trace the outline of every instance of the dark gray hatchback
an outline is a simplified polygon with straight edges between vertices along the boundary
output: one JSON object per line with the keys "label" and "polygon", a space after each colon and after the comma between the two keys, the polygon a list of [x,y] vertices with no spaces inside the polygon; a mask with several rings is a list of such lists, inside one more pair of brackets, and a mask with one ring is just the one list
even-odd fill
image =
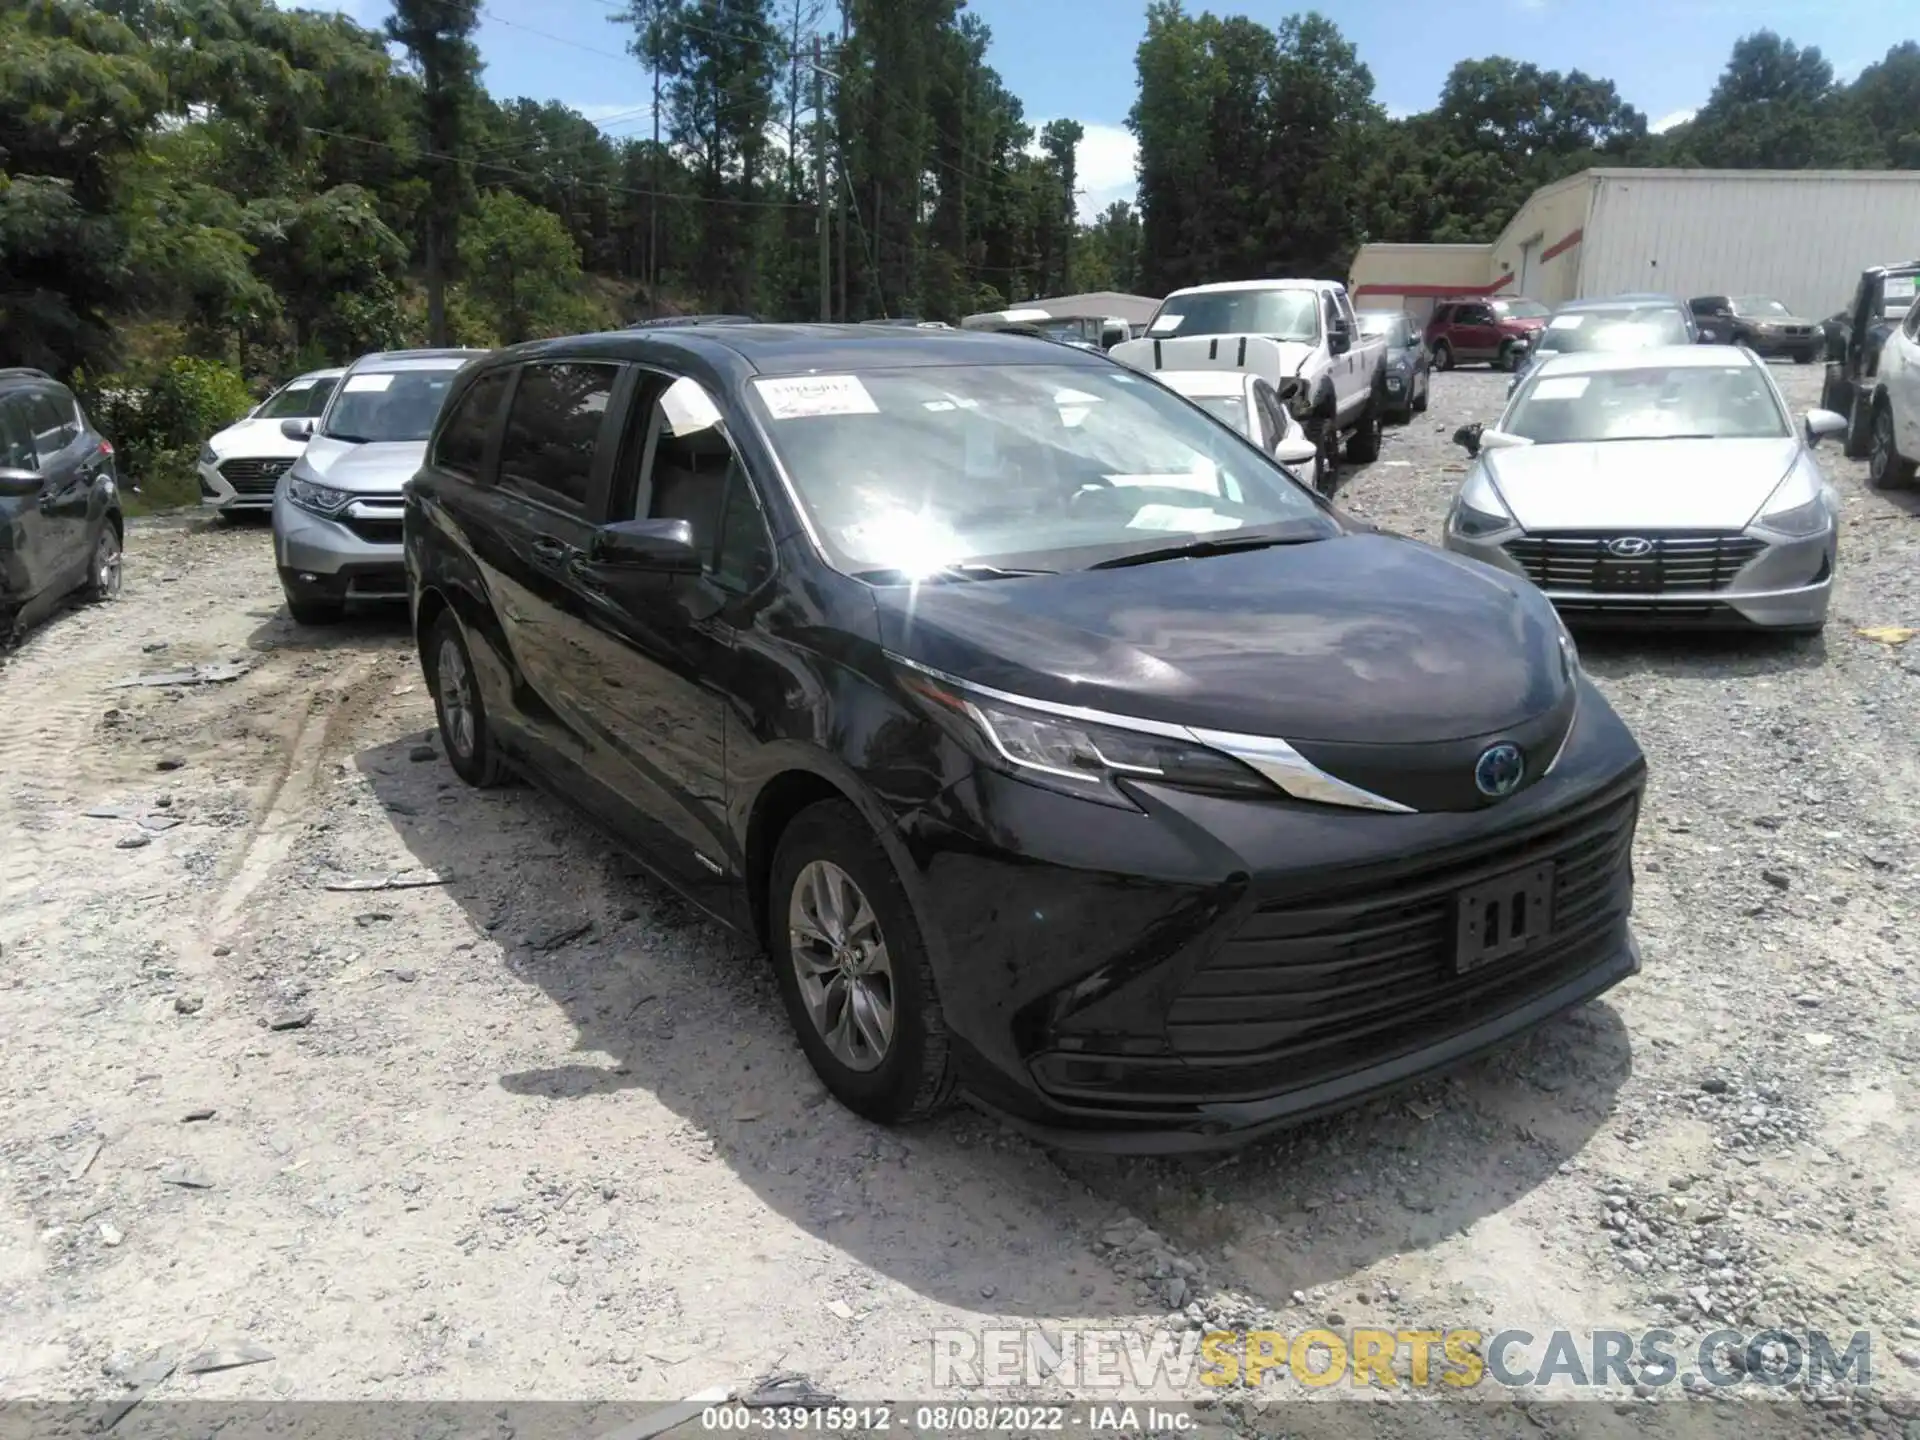
{"label": "dark gray hatchback", "polygon": [[94,428],[71,391],[40,370],[18,368],[0,370],[0,643],[78,590],[91,599],[111,599],[120,592],[124,523],[112,445]]}

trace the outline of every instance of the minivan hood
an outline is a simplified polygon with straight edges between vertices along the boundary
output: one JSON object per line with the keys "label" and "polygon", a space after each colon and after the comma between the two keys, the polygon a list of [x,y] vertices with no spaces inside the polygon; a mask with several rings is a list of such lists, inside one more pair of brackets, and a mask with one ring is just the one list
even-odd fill
{"label": "minivan hood", "polygon": [[386,442],[355,444],[317,436],[307,445],[294,469],[294,474],[340,490],[370,494],[398,494],[424,462],[426,441]]}
{"label": "minivan hood", "polygon": [[1392,744],[1436,742],[1485,735],[1535,718],[1565,699],[1558,624],[1548,603],[1520,579],[1397,536],[1362,534],[1263,550],[1031,578],[877,589],[882,644],[895,654],[966,681],[1019,696],[1170,723],[1292,740]]}
{"label": "minivan hood", "polygon": [[1616,441],[1590,444],[1548,444],[1485,451],[1480,457],[1514,517],[1524,529],[1541,531],[1611,529],[1740,531],[1750,522],[1795,462],[1800,442],[1785,437],[1772,439]]}
{"label": "minivan hood", "polygon": [[250,418],[241,420],[211,436],[207,443],[218,459],[241,458],[273,459],[299,457],[308,442],[291,440],[281,432],[279,420]]}

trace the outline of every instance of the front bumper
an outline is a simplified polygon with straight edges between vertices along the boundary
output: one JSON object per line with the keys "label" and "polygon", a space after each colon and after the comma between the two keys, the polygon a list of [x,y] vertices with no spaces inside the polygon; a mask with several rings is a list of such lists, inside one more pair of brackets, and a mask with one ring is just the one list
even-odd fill
{"label": "front bumper", "polygon": [[1824,333],[1815,327],[1808,332],[1795,335],[1782,332],[1750,332],[1743,337],[1743,343],[1755,354],[1768,358],[1783,356],[1816,355],[1825,354],[1826,344]]}
{"label": "front bumper", "polygon": [[[902,822],[900,837],[914,863],[916,902],[967,1089],[980,1104],[1057,1146],[1135,1153],[1167,1153],[1227,1146],[1421,1077],[1516,1036],[1619,982],[1640,965],[1629,927],[1632,840],[1645,771],[1638,746],[1599,694],[1583,682],[1576,728],[1554,770],[1504,803],[1471,812],[1385,815],[1283,801],[1253,803],[1142,789],[1143,814],[1102,809],[983,770]],[[1553,924],[1544,937],[1510,960],[1455,974],[1455,909],[1460,891],[1521,867],[1556,866]]]}
{"label": "front bumper", "polygon": [[[1599,626],[1718,629],[1803,629],[1824,625],[1830,605],[1837,554],[1837,535],[1833,531],[1793,542],[1768,540],[1765,548],[1722,587],[1702,590],[1674,588],[1650,592],[1605,591],[1548,584],[1539,587],[1568,623]],[[1532,578],[1505,548],[1512,535],[1493,541],[1471,540],[1448,531],[1444,547],[1525,579]]]}
{"label": "front bumper", "polygon": [[306,592],[345,599],[405,599],[407,584],[401,532],[402,505],[397,497],[372,497],[354,502],[341,517],[319,516],[292,503],[282,490],[273,501],[273,540],[276,562],[286,582]]}
{"label": "front bumper", "polygon": [[272,509],[279,475],[292,466],[293,458],[275,457],[264,459],[228,456],[213,465],[201,460],[196,466],[201,505],[225,512],[254,511],[264,512]]}

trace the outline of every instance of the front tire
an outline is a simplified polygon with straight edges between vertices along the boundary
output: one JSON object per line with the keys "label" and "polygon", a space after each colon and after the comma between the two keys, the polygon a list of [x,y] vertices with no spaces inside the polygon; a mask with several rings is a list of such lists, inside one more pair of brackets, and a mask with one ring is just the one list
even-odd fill
{"label": "front tire", "polygon": [[1432,361],[1434,368],[1443,371],[1447,371],[1453,369],[1454,359],[1450,344],[1444,340],[1436,341],[1432,348]]}
{"label": "front tire", "polygon": [[1875,489],[1903,488],[1911,484],[1916,472],[1916,462],[1901,455],[1898,449],[1890,404],[1883,401],[1874,408],[1868,463],[1868,483]]}
{"label": "front tire", "polygon": [[817,802],[795,818],[782,834],[771,868],[767,906],[769,947],[783,1001],[803,1049],[819,1078],[843,1105],[872,1121],[893,1126],[923,1119],[948,1104],[956,1087],[949,1038],[919,924],[898,874],[863,817],[845,800]]}
{"label": "front tire", "polygon": [[102,603],[117,599],[121,591],[123,564],[123,543],[118,527],[109,519],[103,525],[95,547],[84,592],[86,598],[91,602]]}
{"label": "front tire", "polygon": [[1418,395],[1412,406],[1412,412],[1418,414],[1427,412],[1430,392],[1430,377],[1423,375],[1420,381],[1420,387]]}
{"label": "front tire", "polygon": [[1379,458],[1384,430],[1381,407],[1377,394],[1368,400],[1359,424],[1347,439],[1345,452],[1348,462],[1359,465],[1370,464]]}
{"label": "front tire", "polygon": [[505,777],[504,767],[493,743],[470,654],[459,620],[452,610],[445,610],[430,629],[422,649],[422,669],[433,695],[438,729],[450,766],[463,781],[479,789],[496,787]]}
{"label": "front tire", "polygon": [[1863,459],[1868,457],[1871,448],[1873,427],[1871,403],[1856,390],[1846,411],[1849,423],[1843,438],[1843,454],[1850,459]]}

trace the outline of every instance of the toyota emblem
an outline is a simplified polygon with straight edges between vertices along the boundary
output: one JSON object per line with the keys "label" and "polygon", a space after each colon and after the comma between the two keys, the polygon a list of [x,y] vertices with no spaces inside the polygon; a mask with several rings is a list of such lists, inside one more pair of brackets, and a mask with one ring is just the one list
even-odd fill
{"label": "toyota emblem", "polygon": [[1640,558],[1649,554],[1654,548],[1652,541],[1644,537],[1626,536],[1612,540],[1606,545],[1610,554],[1624,558]]}

